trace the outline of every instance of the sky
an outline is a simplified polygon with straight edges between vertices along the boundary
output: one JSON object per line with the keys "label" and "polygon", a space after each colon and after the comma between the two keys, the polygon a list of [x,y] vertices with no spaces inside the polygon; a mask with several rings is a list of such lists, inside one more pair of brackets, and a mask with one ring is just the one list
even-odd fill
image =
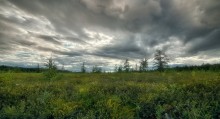
{"label": "sky", "polygon": [[29,67],[37,67],[38,62],[42,67],[51,55],[59,68],[64,65],[65,69],[72,71],[79,71],[83,61],[88,69],[95,65],[102,67],[108,71],[113,70],[116,64],[122,64],[128,58],[132,66],[139,63],[141,59],[148,58],[150,67],[152,65],[154,53],[158,49],[162,50],[169,56],[170,60],[169,65],[199,65],[205,63],[220,63],[220,0],[0,0],[0,65],[5,65]]}

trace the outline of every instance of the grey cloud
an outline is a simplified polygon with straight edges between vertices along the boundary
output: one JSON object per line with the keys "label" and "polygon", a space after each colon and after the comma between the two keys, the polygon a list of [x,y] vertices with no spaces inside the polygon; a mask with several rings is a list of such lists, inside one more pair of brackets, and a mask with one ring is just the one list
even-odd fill
{"label": "grey cloud", "polygon": [[29,33],[30,35],[35,37],[38,38],[42,39],[48,42],[50,42],[54,44],[58,45],[62,44],[59,42],[59,38],[56,36],[51,35],[39,34],[34,33],[30,32]]}
{"label": "grey cloud", "polygon": [[56,54],[69,56],[70,57],[79,56],[83,55],[82,52],[70,51],[72,52],[68,51],[63,51],[56,49],[54,49],[46,47],[41,46],[37,46],[36,49],[47,52],[50,52],[52,54]]}
{"label": "grey cloud", "polygon": [[[102,57],[115,59],[134,58],[141,58],[152,55],[156,47],[162,45],[162,49],[167,50],[172,46],[172,42],[170,41],[170,37],[177,37],[183,44],[182,48],[189,49],[181,52],[186,52],[186,56],[194,55],[202,51],[211,51],[211,50],[220,48],[219,36],[220,20],[220,4],[219,0],[183,0],[140,0],[136,1],[132,0],[78,0],[37,0],[33,1],[27,0],[2,0],[0,7],[5,10],[16,9],[24,14],[19,16],[19,12],[14,16],[7,17],[7,14],[0,14],[0,48],[5,49],[12,50],[12,44],[20,45],[42,51],[51,52],[69,57],[84,56],[89,55],[96,57]],[[62,47],[62,41],[66,41],[78,44],[84,47],[71,46],[71,51],[64,51],[52,48],[53,47],[39,47],[40,43],[36,39],[41,39],[46,42]],[[102,37],[98,36],[91,38],[85,31],[85,29],[99,33],[102,33],[114,37],[110,44],[104,44],[100,47],[95,45],[102,41]],[[23,34],[25,36],[17,36],[12,33]],[[34,39],[30,40],[28,39],[34,36]],[[25,30],[29,34],[24,34]],[[11,5],[16,7],[14,8],[9,6]],[[9,32],[8,35],[4,33]],[[166,45],[167,41],[170,43]],[[90,61],[94,63],[96,61]]]}
{"label": "grey cloud", "polygon": [[15,48],[10,44],[13,44],[13,38],[9,37],[5,34],[0,32],[0,40],[1,38],[0,43],[0,48],[1,48],[0,52],[3,54],[8,52],[9,51],[13,50]]}
{"label": "grey cloud", "polygon": [[129,57],[130,58],[139,58],[137,59],[144,57],[149,56],[148,51],[144,49],[146,48],[142,46],[143,45],[136,42],[138,42],[135,38],[135,37],[130,36],[132,37],[128,37],[125,41],[124,39],[119,39],[115,42],[114,43],[107,46],[104,46],[97,51],[95,55],[104,57],[108,57],[120,59],[125,59]]}
{"label": "grey cloud", "polygon": [[55,44],[60,44],[60,43],[57,39],[56,41],[57,38],[52,36],[46,35],[38,35],[38,38],[41,38],[47,41],[51,42]]}
{"label": "grey cloud", "polygon": [[17,40],[17,45],[25,46],[28,47],[32,47],[37,45],[37,43],[32,42],[25,40]]}
{"label": "grey cloud", "polygon": [[199,41],[194,41],[197,43],[195,43],[196,45],[191,46],[189,50],[189,52],[195,53],[208,50],[213,49],[220,49],[220,29],[216,29],[214,30],[204,37],[201,37],[197,39]]}
{"label": "grey cloud", "polygon": [[[81,44],[89,44],[89,43],[81,39],[74,37],[68,36],[63,39],[65,39],[69,41],[74,42]],[[91,44],[90,43],[90,45],[91,45]]]}

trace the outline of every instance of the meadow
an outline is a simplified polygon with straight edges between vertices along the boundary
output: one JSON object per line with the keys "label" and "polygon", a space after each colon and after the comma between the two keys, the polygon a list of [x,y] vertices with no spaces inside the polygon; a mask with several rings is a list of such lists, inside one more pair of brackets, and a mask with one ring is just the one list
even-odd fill
{"label": "meadow", "polygon": [[0,73],[0,118],[4,119],[19,118],[23,119],[26,118],[54,119],[64,118],[83,119],[134,119],[177,119],[216,119],[220,118],[220,73],[212,71],[186,71],[178,72],[174,71],[160,72],[135,73],[102,73],[98,74],[94,73],[61,73],[59,74],[51,80],[46,80],[42,73],[14,73],[12,72]]}

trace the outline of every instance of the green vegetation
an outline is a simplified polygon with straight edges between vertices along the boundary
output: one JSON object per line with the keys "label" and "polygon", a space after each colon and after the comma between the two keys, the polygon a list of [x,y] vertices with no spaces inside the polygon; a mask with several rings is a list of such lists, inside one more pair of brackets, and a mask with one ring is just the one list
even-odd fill
{"label": "green vegetation", "polygon": [[138,118],[148,119],[161,118],[173,118],[196,119],[215,119],[220,118],[220,75],[218,72],[204,71],[183,71],[181,72],[169,71],[163,72],[130,73],[114,73],[110,74],[100,73],[81,73],[63,73],[60,77],[53,80],[44,80],[45,77],[43,73],[16,73],[10,72],[4,73],[0,73],[0,118],[48,118],[98,118],[103,119],[114,118],[112,119],[121,118],[127,119]]}

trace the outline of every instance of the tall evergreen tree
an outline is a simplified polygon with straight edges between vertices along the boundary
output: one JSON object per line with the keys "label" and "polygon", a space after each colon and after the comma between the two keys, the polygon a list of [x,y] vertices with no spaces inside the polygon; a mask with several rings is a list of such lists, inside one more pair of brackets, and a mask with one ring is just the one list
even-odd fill
{"label": "tall evergreen tree", "polygon": [[157,50],[154,56],[154,65],[156,69],[157,67],[157,70],[162,71],[164,71],[164,68],[167,67],[168,61],[169,63],[169,58],[168,57],[163,51],[159,50]]}
{"label": "tall evergreen tree", "polygon": [[81,72],[84,73],[86,72],[86,69],[84,61],[81,67]]}
{"label": "tall evergreen tree", "polygon": [[130,67],[129,60],[127,58],[124,63],[124,67],[123,67],[125,72],[129,72],[130,71]]}
{"label": "tall evergreen tree", "polygon": [[147,58],[143,58],[145,59],[141,60],[140,65],[139,71],[142,72],[148,71],[147,70],[148,66],[148,62]]}
{"label": "tall evergreen tree", "polygon": [[48,62],[46,62],[45,66],[50,70],[57,70],[57,66],[56,66],[54,61],[51,56],[48,60]]}

